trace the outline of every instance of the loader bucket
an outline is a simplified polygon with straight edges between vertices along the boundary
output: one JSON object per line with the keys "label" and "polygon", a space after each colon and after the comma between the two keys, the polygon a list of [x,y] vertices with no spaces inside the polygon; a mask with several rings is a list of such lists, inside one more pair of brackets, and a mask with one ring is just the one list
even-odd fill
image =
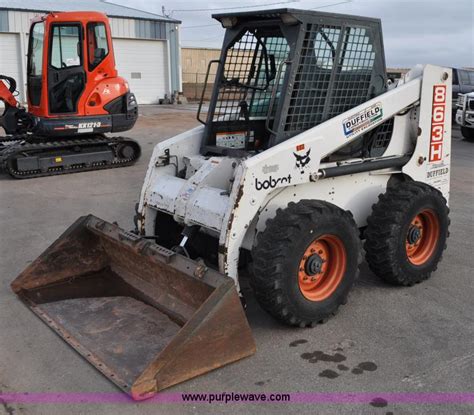
{"label": "loader bucket", "polygon": [[233,281],[200,263],[177,254],[148,240],[122,230],[117,226],[90,215],[78,219],[70,228],[16,278],[12,285],[13,290],[42,320],[102,373],[136,400],[148,398],[158,391],[253,354],[255,350],[255,344]]}

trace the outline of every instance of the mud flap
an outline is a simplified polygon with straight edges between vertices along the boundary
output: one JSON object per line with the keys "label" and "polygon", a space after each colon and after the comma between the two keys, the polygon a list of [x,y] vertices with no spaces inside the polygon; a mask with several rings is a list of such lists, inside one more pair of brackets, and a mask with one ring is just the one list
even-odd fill
{"label": "mud flap", "polygon": [[52,329],[114,383],[137,400],[149,398],[158,391],[253,354],[257,350],[233,281],[215,271],[154,243],[122,230],[117,226],[90,215],[80,218],[37,259],[22,272],[11,285],[14,292]]}

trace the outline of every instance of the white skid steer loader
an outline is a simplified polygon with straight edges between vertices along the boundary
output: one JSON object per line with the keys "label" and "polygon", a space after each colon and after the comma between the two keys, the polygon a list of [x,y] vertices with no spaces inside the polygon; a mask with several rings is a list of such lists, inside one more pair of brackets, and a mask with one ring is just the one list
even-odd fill
{"label": "white skid steer loader", "polygon": [[428,65],[416,67],[396,84],[387,85],[380,20],[369,18],[287,9],[214,15],[227,28],[220,59],[209,64],[217,66],[213,92],[205,121],[198,110],[201,126],[156,145],[144,182],[136,217],[137,232],[131,233],[91,216],[80,219],[12,283],[14,291],[49,325],[115,383],[139,400],[151,396],[156,391],[254,353],[255,346],[239,300],[239,267],[250,262],[252,288],[260,305],[280,322],[302,327],[311,326],[330,317],[345,301],[356,278],[362,250],[361,240],[365,240],[366,259],[373,272],[390,283],[409,286],[427,279],[435,271],[447,242],[451,128],[451,69]]}

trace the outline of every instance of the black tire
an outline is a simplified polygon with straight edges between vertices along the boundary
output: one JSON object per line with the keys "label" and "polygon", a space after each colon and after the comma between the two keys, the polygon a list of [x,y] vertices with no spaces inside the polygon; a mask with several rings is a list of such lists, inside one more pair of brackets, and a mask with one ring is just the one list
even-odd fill
{"label": "black tire", "polygon": [[[407,286],[411,286],[429,278],[436,269],[446,245],[446,241],[449,235],[449,210],[445,199],[437,189],[420,182],[405,182],[388,189],[386,193],[379,196],[379,200],[372,208],[372,213],[368,220],[365,245],[366,259],[371,270],[378,276],[391,284]],[[418,233],[411,239],[416,228],[423,228],[422,234]]]}
{"label": "black tire", "polygon": [[461,126],[461,131],[462,135],[467,141],[474,142],[474,128],[469,128]]}
{"label": "black tire", "polygon": [[[260,305],[271,315],[285,324],[302,327],[313,326],[324,321],[336,312],[340,305],[344,304],[358,274],[358,267],[361,257],[361,246],[358,229],[351,214],[328,202],[309,200],[302,200],[297,203],[290,202],[286,209],[278,209],[274,218],[267,221],[265,230],[258,235],[257,243],[252,252],[253,262],[251,284]],[[300,283],[301,261],[310,261],[311,257],[315,258],[315,254],[305,257],[305,253],[320,237],[333,239],[338,247],[343,247],[344,268],[340,268],[341,261],[332,268],[330,257],[334,263],[338,250],[333,250],[331,256],[327,256],[326,271],[312,275],[316,279],[321,277],[320,283],[326,283],[322,278],[332,274],[337,275],[337,279],[325,293],[328,297],[318,300],[310,300],[303,293],[300,284],[313,284],[313,279]]]}

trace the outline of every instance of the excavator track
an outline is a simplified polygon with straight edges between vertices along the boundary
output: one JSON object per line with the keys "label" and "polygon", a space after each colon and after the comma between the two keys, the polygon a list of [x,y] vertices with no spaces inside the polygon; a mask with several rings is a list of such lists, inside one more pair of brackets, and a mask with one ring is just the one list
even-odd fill
{"label": "excavator track", "polygon": [[115,137],[95,136],[78,139],[65,139],[53,141],[44,141],[33,136],[25,137],[1,137],[0,142],[0,165],[3,171],[18,179],[32,178],[50,176],[88,171],[130,166],[136,162],[140,156],[141,152],[139,144],[134,140],[124,137]]}

